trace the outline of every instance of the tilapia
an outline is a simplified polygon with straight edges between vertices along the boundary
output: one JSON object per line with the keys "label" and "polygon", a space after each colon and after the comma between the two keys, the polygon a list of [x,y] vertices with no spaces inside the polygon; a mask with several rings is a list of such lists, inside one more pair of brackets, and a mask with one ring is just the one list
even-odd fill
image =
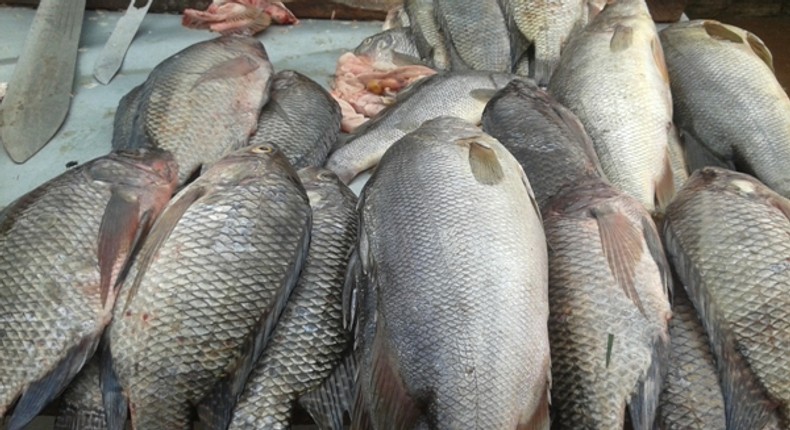
{"label": "tilapia", "polygon": [[572,36],[562,54],[560,63],[550,81],[549,90],[559,101],[578,116],[592,140],[604,172],[613,185],[636,198],[651,212],[660,212],[669,202],[674,194],[674,186],[668,142],[672,125],[672,99],[662,52],[654,24],[643,0],[620,0],[608,6],[582,31]]}
{"label": "tilapia", "polygon": [[[179,167],[179,183],[184,184],[203,164],[210,164],[236,149],[245,146],[256,127],[261,108],[268,101],[270,83],[273,70],[263,45],[255,38],[240,36],[225,36],[192,45],[168,58],[154,68],[142,87],[131,137],[126,147],[155,146],[172,152]],[[113,145],[122,145],[123,141],[114,141]]]}
{"label": "tilapia", "polygon": [[375,118],[358,128],[346,144],[333,152],[328,159],[326,166],[338,174],[339,178],[347,184],[361,172],[375,166],[386,150],[395,142],[408,133],[417,129],[424,121],[444,115],[456,116],[475,124],[479,123],[483,109],[494,93],[515,78],[515,75],[473,71],[440,73],[421,80],[399,95],[394,104],[384,110]]}
{"label": "tilapia", "polygon": [[534,51],[534,57],[530,63],[531,71],[530,75],[540,86],[547,86],[553,72],[557,67],[563,47],[574,30],[581,30],[587,23],[588,16],[586,0],[500,0],[507,20],[512,20],[516,28],[510,30],[520,32]]}
{"label": "tilapia", "polygon": [[337,103],[325,89],[306,76],[292,70],[284,70],[276,74],[273,79],[270,98],[260,115],[256,132],[250,139],[250,145],[269,144],[280,150],[295,169],[310,166],[322,166],[329,152],[337,141],[340,131],[341,112]]}
{"label": "tilapia", "polygon": [[112,147],[116,149],[127,149],[135,146],[132,141],[134,126],[139,108],[143,85],[142,84],[135,87],[122,97],[117,107],[114,119],[113,130]]}
{"label": "tilapia", "polygon": [[445,45],[443,33],[439,27],[435,13],[434,0],[404,0],[404,8],[409,18],[411,31],[413,39],[422,59],[429,60],[434,68],[442,70],[449,69],[450,65],[449,54]]}
{"label": "tilapia", "polygon": [[782,429],[790,428],[790,240],[790,202],[751,176],[718,168],[708,167],[696,171],[668,208],[664,225],[664,239],[668,255],[701,319],[715,356],[724,399],[727,429],[759,429],[778,416]]}
{"label": "tilapia", "polygon": [[398,63],[404,59],[412,58],[414,62],[420,59],[420,54],[414,41],[412,39],[410,27],[401,27],[384,31],[365,38],[353,51],[355,55],[368,57],[375,62],[381,62],[394,65],[399,65]]}
{"label": "tilapia", "polygon": [[102,391],[100,385],[100,371],[98,355],[91,359],[74,379],[62,396],[54,428],[56,430],[104,430],[108,429],[102,401]]}
{"label": "tilapia", "polygon": [[667,364],[669,349],[668,322],[671,316],[668,291],[671,278],[659,235],[648,213],[636,200],[599,179],[592,179],[557,197],[544,211],[544,224],[549,255],[549,330],[552,366],[552,420],[556,428],[579,429],[623,429],[626,407],[634,429],[652,430]]}
{"label": "tilapia", "polygon": [[362,280],[347,297],[356,297],[355,315],[357,360],[359,368],[352,428],[386,428],[487,429],[548,428],[549,355],[547,325],[547,254],[539,211],[520,165],[500,143],[460,118],[440,117],[425,123],[390,148],[364,189],[360,206],[359,240],[349,278]]}
{"label": "tilapia", "polygon": [[[690,135],[702,148],[693,148],[709,153],[723,165],[752,175],[786,198],[790,198],[790,105],[790,99],[774,75],[771,52],[756,35],[739,28],[711,20],[696,20],[672,25],[660,33],[666,57],[674,103],[675,121],[684,134]],[[693,171],[703,165],[690,165]]]}
{"label": "tilapia", "polygon": [[116,281],[137,243],[163,208],[175,189],[177,169],[171,156],[161,151],[144,149],[132,152],[120,151],[91,161],[67,171],[24,196],[0,213],[0,297],[0,419],[8,415],[14,402],[19,399],[7,424],[9,430],[21,429],[64,389],[93,354],[103,330],[110,320],[116,296]]}
{"label": "tilapia", "polygon": [[298,172],[309,197],[313,214],[310,247],[304,268],[268,345],[247,382],[240,400],[234,411],[230,429],[289,428],[294,404],[299,396],[319,386],[339,363],[350,339],[343,325],[342,294],[349,253],[356,239],[356,197],[332,172],[322,169],[310,168]]}
{"label": "tilapia", "polygon": [[513,154],[526,172],[540,208],[543,209],[550,200],[564,189],[573,186],[587,178],[604,177],[598,158],[587,135],[577,117],[548,94],[529,81],[517,80],[511,82],[494,96],[485,108],[482,119],[483,130],[498,140]]}
{"label": "tilapia", "polygon": [[508,73],[512,72],[512,64],[510,48],[510,36],[506,25],[504,16],[497,0],[434,0],[436,19],[443,33],[451,64],[452,70],[475,70]]}
{"label": "tilapia", "polygon": [[715,364],[708,337],[696,312],[682,285],[676,283],[673,292],[672,320],[670,322],[671,349],[667,375],[661,395],[656,428],[664,430],[689,430],[726,429],[725,420],[724,401]]}
{"label": "tilapia", "polygon": [[[112,323],[108,330],[109,361],[104,362],[102,381],[106,411],[125,411],[117,404],[128,400],[133,426],[138,429],[191,429],[192,406],[206,402],[215,410],[234,402],[239,393],[231,391],[241,386],[264,347],[294,285],[306,254],[310,228],[310,209],[306,194],[295,172],[281,153],[270,146],[252,146],[233,153],[214,164],[173,199],[155,225],[124,283]],[[119,384],[123,389],[124,397],[109,396],[106,388]],[[123,416],[108,416],[108,422],[123,421]]]}

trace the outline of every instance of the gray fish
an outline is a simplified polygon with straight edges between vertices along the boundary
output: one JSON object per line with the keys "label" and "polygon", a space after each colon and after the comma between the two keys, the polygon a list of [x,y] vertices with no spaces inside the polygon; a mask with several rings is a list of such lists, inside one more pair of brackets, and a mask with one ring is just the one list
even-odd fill
{"label": "gray fish", "polygon": [[296,287],[291,295],[269,343],[247,382],[234,414],[229,429],[289,428],[295,402],[299,396],[318,387],[339,363],[350,339],[343,325],[342,304],[342,293],[349,253],[356,239],[356,197],[331,171],[313,168],[298,172],[309,197],[313,215],[310,246],[305,264]]}
{"label": "gray fish", "polygon": [[401,27],[388,30],[375,34],[364,39],[353,51],[355,55],[368,57],[376,62],[398,65],[404,65],[418,63],[421,57],[416,45],[411,36],[411,31],[409,27]]}
{"label": "gray fish", "polygon": [[171,156],[159,150],[144,149],[132,152],[121,151],[93,160],[60,175],[19,199],[0,213],[0,297],[0,419],[9,415],[11,406],[19,399],[7,424],[9,430],[21,429],[64,389],[93,354],[103,330],[110,320],[117,293],[116,281],[132,252],[173,193],[176,185],[177,168]]}
{"label": "gray fish", "polygon": [[351,320],[355,321],[358,370],[357,395],[351,428],[513,429],[518,428],[548,428],[549,355],[547,325],[548,312],[546,247],[539,211],[524,173],[516,160],[500,143],[460,118],[442,117],[428,121],[389,149],[363,191],[360,207],[360,236],[348,279],[362,279],[347,296],[357,300]]}
{"label": "gray fish", "polygon": [[309,78],[295,71],[286,70],[276,73],[272,82],[270,99],[261,112],[256,132],[250,139],[250,145],[269,144],[280,150],[295,169],[311,166],[323,166],[328,154],[337,142],[340,132],[341,111],[337,103],[325,89]]}
{"label": "gray fish", "polygon": [[670,280],[669,269],[658,233],[649,214],[636,200],[599,179],[592,179],[557,197],[544,211],[544,225],[549,253],[549,330],[552,366],[552,426],[561,429],[623,429],[626,407],[634,429],[652,430],[667,364],[669,348],[668,321],[671,315],[667,292]]}
{"label": "gray fish", "polygon": [[103,404],[100,383],[100,371],[98,355],[93,357],[85,366],[75,378],[63,394],[54,427],[55,430],[108,430]]}
{"label": "gray fish", "polygon": [[706,167],[695,172],[667,210],[664,226],[664,239],[668,255],[695,308],[699,313],[713,351],[724,398],[727,429],[760,429],[778,417],[781,428],[790,428],[790,269],[790,202],[751,176],[714,167]]}
{"label": "gray fish", "polygon": [[[695,20],[672,25],[660,33],[669,72],[677,126],[701,146],[688,149],[704,150],[719,162],[712,165],[724,165],[752,175],[785,197],[790,198],[790,105],[790,99],[774,75],[771,53],[761,40],[751,33],[736,27],[711,20]],[[694,170],[710,163],[698,164],[689,166]]]}
{"label": "gray fish", "polygon": [[652,213],[658,213],[671,201],[675,191],[669,146],[670,135],[672,128],[672,99],[661,47],[655,27],[644,0],[620,0],[607,6],[583,31],[572,36],[562,54],[560,63],[549,83],[549,90],[554,97],[578,116],[593,142],[604,172],[611,183],[637,199]]}
{"label": "gray fish", "polygon": [[436,18],[434,6],[434,0],[404,0],[404,8],[409,17],[411,32],[413,39],[422,59],[429,60],[434,68],[441,70],[445,70],[450,68],[450,60],[444,40],[444,34],[440,28]]}
{"label": "gray fish", "polygon": [[672,318],[669,328],[671,343],[667,374],[660,400],[657,428],[664,430],[689,430],[726,429],[725,418],[724,401],[713,355],[711,351],[708,337],[698,315],[686,293],[683,286],[676,283],[673,292]]}
{"label": "gray fish", "polygon": [[550,200],[564,189],[574,185],[587,178],[604,178],[598,158],[584,129],[576,116],[533,83],[521,80],[514,80],[496,94],[487,105],[482,118],[483,130],[501,142],[521,164],[528,176],[540,208],[543,209]]}
{"label": "gray fish", "polygon": [[122,97],[117,108],[114,119],[113,130],[112,147],[116,149],[127,149],[135,146],[132,141],[134,126],[139,109],[143,86],[142,84],[135,87]]}
{"label": "gray fish", "polygon": [[131,137],[125,146],[123,138],[112,143],[121,147],[155,146],[172,152],[179,166],[179,183],[184,184],[203,164],[211,164],[230,152],[246,145],[256,128],[261,108],[269,98],[269,88],[273,70],[263,45],[255,38],[243,36],[225,36],[192,45],[168,58],[154,68],[140,90],[139,103]]}
{"label": "gray fish", "polygon": [[475,124],[479,123],[483,109],[494,93],[515,78],[515,75],[473,71],[440,73],[420,80],[398,95],[395,103],[381,112],[375,117],[356,130],[346,144],[333,152],[325,165],[335,172],[342,181],[347,184],[360,173],[374,166],[390,146],[399,139],[420,126],[424,121],[444,115],[456,116]]}
{"label": "gray fish", "polygon": [[[296,282],[306,254],[310,228],[310,209],[306,194],[295,172],[281,153],[270,146],[253,146],[235,152],[214,164],[173,199],[155,225],[124,283],[112,323],[108,330],[110,360],[103,363],[102,383],[109,424],[125,421],[120,403],[128,401],[133,427],[141,429],[191,429],[192,405],[209,404],[207,410],[222,410],[241,393],[232,391],[242,386],[272,332],[273,326]],[[125,397],[111,396],[107,389],[117,384]]]}
{"label": "gray fish", "polygon": [[436,19],[445,37],[445,42],[453,70],[467,70],[467,69],[508,73],[512,72],[512,64],[510,48],[510,36],[506,25],[504,16],[497,0],[434,0]]}

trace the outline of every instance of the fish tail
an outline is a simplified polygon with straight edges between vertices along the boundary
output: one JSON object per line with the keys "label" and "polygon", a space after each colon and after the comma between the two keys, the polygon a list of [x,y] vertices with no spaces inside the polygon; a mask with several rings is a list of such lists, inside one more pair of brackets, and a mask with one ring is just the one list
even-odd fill
{"label": "fish tail", "polygon": [[353,395],[353,389],[356,370],[356,362],[352,351],[348,351],[345,357],[337,366],[331,375],[316,389],[305,394],[299,398],[298,402],[311,416],[321,430],[343,430],[344,413],[349,412]]}
{"label": "fish tail", "polygon": [[100,353],[100,382],[107,426],[108,430],[124,430],[128,413],[128,400],[124,393],[117,374],[113,366],[113,361],[109,343],[106,339],[104,345]]}
{"label": "fish tail", "polygon": [[652,430],[667,369],[667,362],[669,358],[669,344],[667,336],[660,336],[655,340],[652,353],[650,365],[645,375],[637,384],[628,405],[630,419],[634,430]]}

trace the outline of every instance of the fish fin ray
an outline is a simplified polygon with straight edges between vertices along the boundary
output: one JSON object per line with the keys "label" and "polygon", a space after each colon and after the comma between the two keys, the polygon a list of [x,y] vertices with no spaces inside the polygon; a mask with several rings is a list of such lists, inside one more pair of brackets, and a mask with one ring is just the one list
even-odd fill
{"label": "fish fin ray", "polygon": [[22,430],[51,402],[63,391],[93,355],[98,343],[98,334],[92,334],[84,337],[65,354],[64,358],[59,361],[56,366],[40,379],[32,382],[22,394],[7,422],[7,430]]}
{"label": "fish fin ray", "polygon": [[608,207],[597,207],[592,210],[592,214],[598,225],[602,248],[609,267],[615,279],[627,297],[632,300],[641,313],[645,315],[643,306],[634,285],[635,269],[642,255],[642,234],[632,224],[628,217]]}
{"label": "fish fin ray", "polygon": [[761,59],[771,70],[771,71],[775,71],[773,62],[773,58],[772,54],[768,48],[763,41],[751,32],[747,32],[747,42],[750,47],[757,57]]}
{"label": "fish fin ray", "polygon": [[468,154],[468,160],[471,171],[477,181],[482,184],[489,185],[494,185],[500,183],[504,177],[504,173],[496,152],[489,144],[483,141],[482,137],[472,137],[474,138],[460,139],[455,142],[461,145],[468,145],[469,149]]}
{"label": "fish fin ray", "polygon": [[656,67],[665,83],[668,87],[669,83],[669,75],[662,46],[657,35],[651,41],[651,50]]}
{"label": "fish fin ray", "polygon": [[642,223],[642,232],[643,236],[653,260],[656,263],[663,286],[664,292],[668,299],[672,296],[673,286],[671,269],[665,254],[663,245],[656,226],[648,217],[643,217],[641,221]]}
{"label": "fish fin ray", "polygon": [[497,91],[496,89],[480,88],[470,90],[469,95],[476,100],[483,103],[487,103],[496,93]]}
{"label": "fish fin ray", "polygon": [[634,28],[619,24],[615,26],[613,35],[610,41],[610,50],[613,52],[620,52],[629,48],[633,43],[633,29]]}
{"label": "fish fin ray", "polygon": [[124,429],[128,414],[128,400],[119,381],[118,376],[114,368],[111,349],[106,335],[100,354],[100,385],[102,393],[102,401],[104,409],[105,418],[108,430],[119,430]]}
{"label": "fish fin ray", "polygon": [[313,390],[302,395],[298,400],[299,404],[307,411],[321,430],[343,430],[344,412],[350,412],[353,399],[353,391],[356,368],[356,362],[353,352],[349,349],[330,375],[323,381],[321,385]]}
{"label": "fish fin ray", "polygon": [[117,288],[117,283],[113,281],[116,263],[125,253],[128,260],[139,231],[141,218],[139,214],[140,204],[136,196],[114,189],[106,208],[100,225],[98,243],[98,258],[100,273],[100,295],[102,305],[106,307],[112,289]]}
{"label": "fish fin ray", "polygon": [[260,66],[245,54],[240,56],[230,59],[213,66],[202,74],[200,78],[195,82],[191,88],[193,90],[197,87],[209,81],[231,79],[244,76],[258,69]]}
{"label": "fish fin ray", "polygon": [[659,336],[654,340],[650,364],[645,375],[638,381],[628,403],[629,416],[634,430],[652,430],[655,419],[669,358],[669,340],[668,336]]}
{"label": "fish fin ray", "polygon": [[671,155],[668,145],[664,155],[662,170],[655,183],[655,199],[656,203],[655,212],[660,213],[664,211],[674,197],[675,193],[675,184],[671,162]]}
{"label": "fish fin ray", "polygon": [[735,43],[744,43],[744,40],[736,33],[717,21],[711,20],[707,20],[703,22],[703,27],[708,35],[715,40],[725,41]]}

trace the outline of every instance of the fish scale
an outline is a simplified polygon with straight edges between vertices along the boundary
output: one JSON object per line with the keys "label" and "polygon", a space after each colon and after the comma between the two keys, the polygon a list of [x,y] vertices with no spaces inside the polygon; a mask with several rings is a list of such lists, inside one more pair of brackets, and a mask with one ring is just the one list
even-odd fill
{"label": "fish scale", "polygon": [[54,430],[106,430],[107,426],[103,405],[100,384],[100,372],[98,356],[94,356],[79,373],[61,397],[61,403],[55,423]]}
{"label": "fish scale", "polygon": [[728,428],[756,428],[768,420],[772,402],[777,408],[784,427],[790,423],[790,296],[790,243],[787,239],[790,234],[790,203],[751,177],[717,168],[704,168],[694,173],[685,187],[668,209],[664,234],[668,252],[695,307],[699,311],[717,361],[717,367],[723,388]]}
{"label": "fish scale", "polygon": [[[123,306],[118,308],[110,332],[113,367],[128,397],[135,427],[143,429],[190,429],[191,407],[200,403],[242,358],[242,347],[249,338],[259,334],[261,317],[281,312],[275,298],[290,291],[301,264],[304,242],[308,236],[310,215],[307,198],[292,169],[278,151],[273,154],[259,153],[252,147],[220,161],[179,194],[165,211],[168,222],[177,223],[158,249],[143,249],[122,290]],[[202,190],[180,218],[173,219],[171,213],[178,215],[179,200],[188,202],[194,190]],[[146,255],[153,257],[141,273],[140,263]],[[152,234],[156,234],[168,226],[156,225]],[[134,286],[138,288],[131,297],[126,297]]]}

